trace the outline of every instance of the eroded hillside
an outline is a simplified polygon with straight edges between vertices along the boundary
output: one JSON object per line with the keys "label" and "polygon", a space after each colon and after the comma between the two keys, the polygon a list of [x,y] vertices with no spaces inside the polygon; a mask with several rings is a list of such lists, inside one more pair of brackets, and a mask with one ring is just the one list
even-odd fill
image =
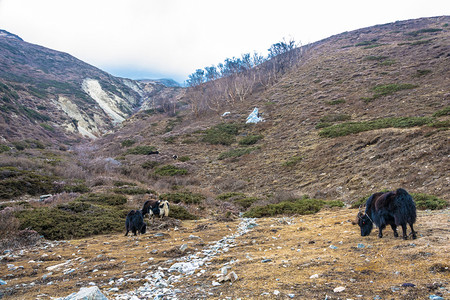
{"label": "eroded hillside", "polygon": [[[341,199],[348,203],[372,192],[385,188],[392,189],[401,186],[413,192],[433,194],[447,199],[449,192],[448,108],[450,101],[450,57],[448,17],[439,17],[398,22],[367,28],[341,34],[305,47],[300,63],[273,86],[267,89],[259,88],[243,102],[230,106],[224,105],[219,114],[206,113],[197,117],[181,113],[176,117],[166,118],[160,115],[140,114],[126,122],[123,129],[98,141],[96,155],[120,157],[122,164],[140,172],[153,178],[147,183],[158,190],[169,189],[170,185],[152,177],[152,170],[139,168],[146,160],[163,165],[174,164],[188,170],[188,174],[173,181],[174,185],[182,185],[191,190],[215,195],[226,192],[243,192],[264,199],[285,191],[322,198]],[[206,130],[223,122],[237,126],[238,132],[231,145],[212,145],[205,140]],[[151,145],[159,150],[160,156],[122,156],[128,149],[119,145],[127,139],[139,145]],[[264,119],[262,123],[245,125],[245,119],[254,107],[258,107]],[[260,136],[254,144],[238,143],[248,136]],[[171,160],[173,154],[189,158],[184,162]],[[231,113],[220,117],[226,111]]]}

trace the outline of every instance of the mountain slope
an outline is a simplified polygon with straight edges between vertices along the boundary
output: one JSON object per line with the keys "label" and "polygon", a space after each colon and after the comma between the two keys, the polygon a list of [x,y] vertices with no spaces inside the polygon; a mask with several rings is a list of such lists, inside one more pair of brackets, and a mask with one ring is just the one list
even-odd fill
{"label": "mountain slope", "polygon": [[28,43],[17,36],[1,30],[0,39],[0,125],[2,137],[8,141],[22,139],[48,139],[67,140],[78,136],[97,137],[112,129],[134,113],[144,103],[149,100],[147,89],[156,87],[160,90],[165,88],[163,84],[155,82],[145,83],[115,77],[77,59],[71,55]]}
{"label": "mountain slope", "polygon": [[[256,91],[245,101],[232,106],[223,106],[223,112],[231,111],[227,117],[211,114],[195,118],[191,115],[180,115],[176,118],[163,119],[159,116],[139,115],[127,122],[124,128],[96,142],[104,155],[121,156],[128,150],[117,146],[122,140],[132,140],[141,145],[151,145],[157,147],[161,155],[156,157],[123,156],[123,164],[140,174],[153,174],[152,170],[140,168],[147,159],[163,165],[173,164],[188,169],[188,175],[173,181],[160,177],[148,184],[158,189],[170,189],[171,184],[184,185],[186,189],[214,195],[226,192],[242,192],[264,199],[287,193],[306,194],[314,197],[343,199],[351,203],[360,197],[385,188],[393,189],[401,186],[416,193],[427,193],[446,198],[449,194],[448,108],[450,100],[450,43],[449,16],[397,22],[366,28],[337,35],[305,47],[305,53],[298,65],[273,86],[263,91]],[[235,124],[240,128],[239,135],[232,145],[212,145],[204,142],[205,130],[222,122]],[[245,119],[255,106],[259,107],[265,122],[244,127]],[[262,139],[252,146],[238,145],[238,141],[250,135],[262,135]],[[340,128],[364,128],[361,132],[327,137],[327,132],[339,132]],[[171,154],[190,157],[188,162],[172,162]]]}

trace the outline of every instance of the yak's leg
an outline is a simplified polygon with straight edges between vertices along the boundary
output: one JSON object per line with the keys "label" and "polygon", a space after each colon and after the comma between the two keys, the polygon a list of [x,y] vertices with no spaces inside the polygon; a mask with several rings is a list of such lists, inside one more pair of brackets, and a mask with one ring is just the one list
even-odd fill
{"label": "yak's leg", "polygon": [[402,223],[404,224],[401,224],[403,235],[403,239],[406,240],[407,240],[408,236],[407,238],[407,232],[406,234],[407,230],[407,226],[406,223]]}
{"label": "yak's leg", "polygon": [[382,231],[385,227],[385,225],[381,226],[380,225],[379,230],[378,237],[381,238],[382,238],[383,234],[382,236]]}
{"label": "yak's leg", "polygon": [[413,240],[414,239],[418,238],[417,237],[416,233],[413,228],[413,224],[411,223],[409,223],[411,230]]}
{"label": "yak's leg", "polygon": [[398,237],[397,226],[395,224],[391,224],[391,227],[394,232],[394,237]]}
{"label": "yak's leg", "polygon": [[127,228],[125,236],[127,236],[129,232],[129,230]]}

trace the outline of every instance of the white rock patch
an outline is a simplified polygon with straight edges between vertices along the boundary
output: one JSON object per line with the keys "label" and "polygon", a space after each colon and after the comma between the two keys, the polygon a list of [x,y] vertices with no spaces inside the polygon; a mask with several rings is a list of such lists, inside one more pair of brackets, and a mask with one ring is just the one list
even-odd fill
{"label": "white rock patch", "polygon": [[112,95],[113,98],[109,95],[101,88],[100,83],[96,80],[87,78],[83,81],[82,85],[82,89],[87,93],[88,93],[91,98],[95,100],[106,114],[113,119],[113,123],[119,123],[124,122],[125,118],[120,110],[117,106],[118,103],[123,103],[126,101],[116,95]]}

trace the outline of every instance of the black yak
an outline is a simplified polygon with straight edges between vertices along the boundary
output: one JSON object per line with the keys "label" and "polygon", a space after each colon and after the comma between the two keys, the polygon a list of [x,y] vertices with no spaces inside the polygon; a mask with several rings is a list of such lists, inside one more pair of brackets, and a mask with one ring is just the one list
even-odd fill
{"label": "black yak", "polygon": [[162,200],[152,200],[154,199],[145,201],[144,205],[142,208],[142,215],[144,216],[149,213],[149,218],[153,217],[155,214],[155,216],[159,216],[162,218],[163,216],[168,217],[169,215],[169,202],[165,200],[161,201]]}
{"label": "black yak", "polygon": [[146,224],[144,221],[143,215],[141,211],[139,210],[131,210],[128,214],[126,218],[126,232],[125,236],[127,236],[130,230],[136,236],[138,232],[142,234],[146,233]]}
{"label": "black yak", "polygon": [[410,225],[412,238],[416,239],[416,233],[412,227],[416,220],[416,206],[411,196],[405,189],[400,188],[393,192],[377,193],[370,196],[366,202],[366,206],[365,213],[359,212],[357,216],[357,222],[361,229],[361,236],[366,236],[370,234],[374,223],[379,229],[378,237],[382,239],[382,230],[388,225],[390,225],[394,232],[394,236],[398,238],[397,226],[401,226],[403,233],[403,239],[407,239],[407,224]]}

